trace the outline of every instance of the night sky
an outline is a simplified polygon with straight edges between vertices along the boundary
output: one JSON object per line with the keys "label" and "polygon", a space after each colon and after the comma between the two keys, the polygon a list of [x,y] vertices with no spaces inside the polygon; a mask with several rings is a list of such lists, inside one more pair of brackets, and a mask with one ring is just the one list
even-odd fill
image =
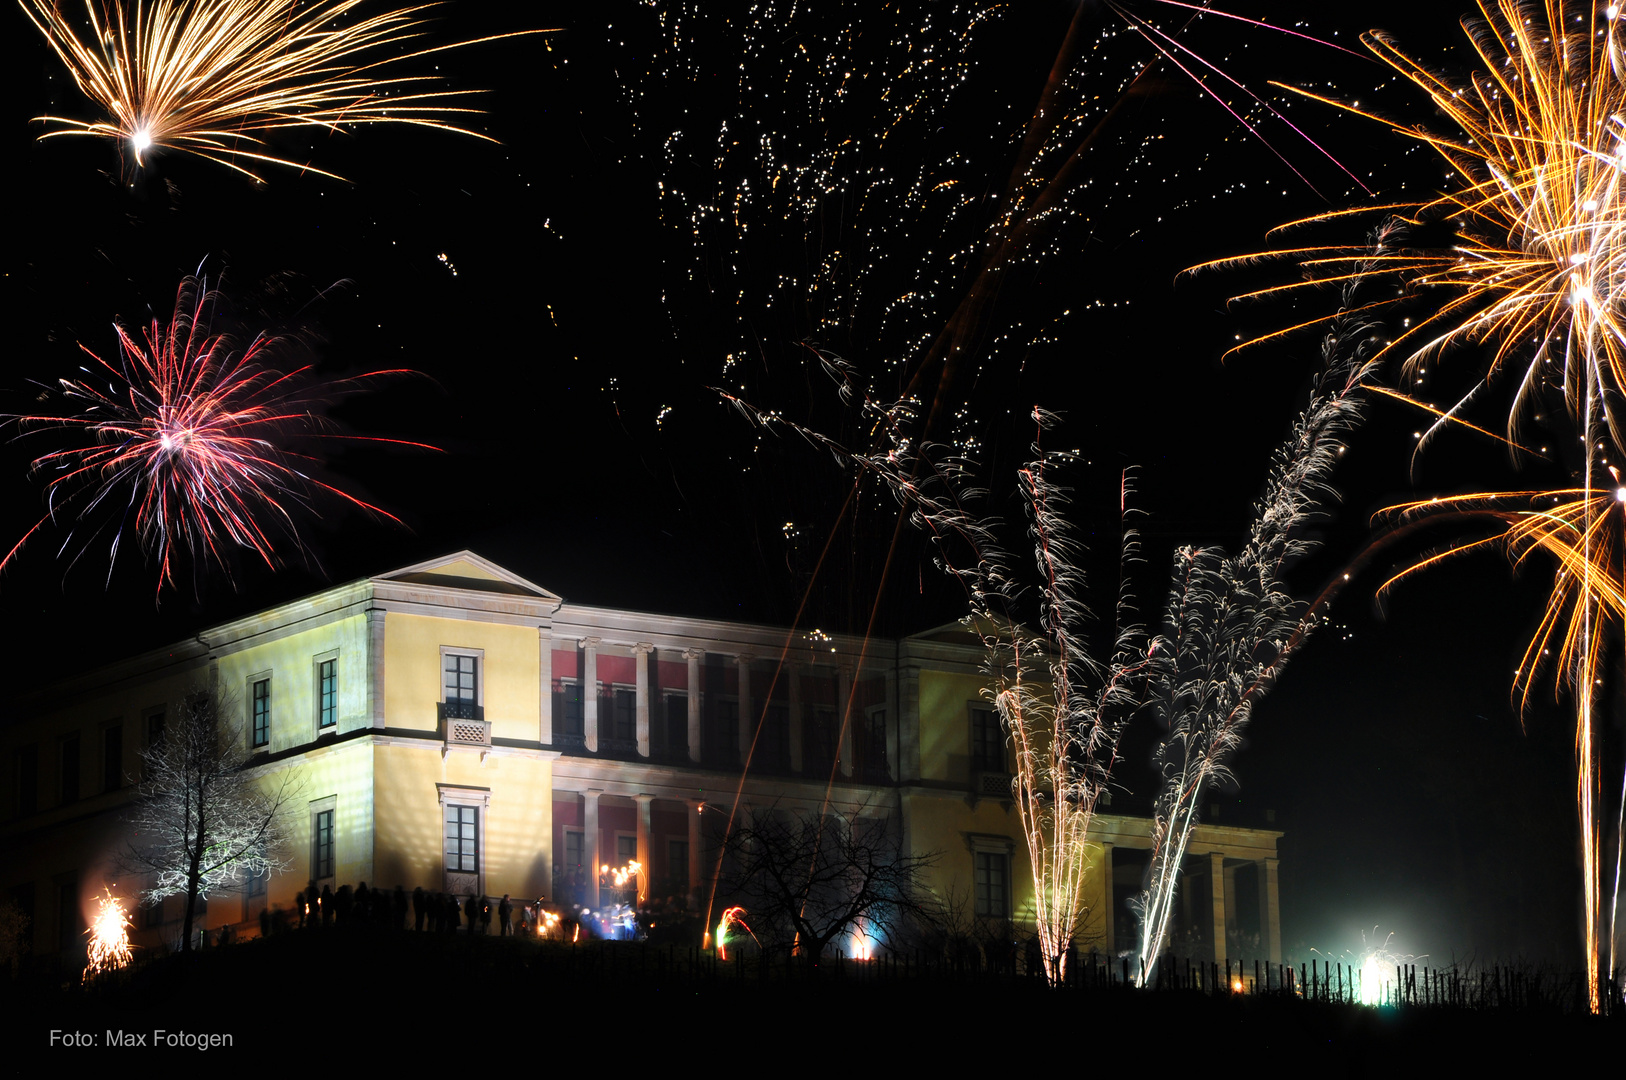
{"label": "night sky", "polygon": [[[155,606],[155,573],[129,535],[108,579],[108,530],[59,558],[60,530],[32,540],[0,581],[29,685],[341,582],[467,547],[577,602],[790,625],[805,598],[804,628],[902,634],[960,617],[965,596],[931,566],[929,550],[872,482],[840,516],[854,474],[800,440],[752,428],[717,387],[862,449],[876,446],[813,359],[818,348],[850,361],[879,400],[918,394],[934,441],[975,458],[983,512],[1020,522],[1013,472],[1029,449],[1034,404],[1063,416],[1046,445],[1076,447],[1075,518],[1102,571],[1115,559],[1119,477],[1131,469],[1144,550],[1142,612],[1155,621],[1176,544],[1238,544],[1273,450],[1308,390],[1318,342],[1303,337],[1220,360],[1227,347],[1337,305],[1333,294],[1226,310],[1226,297],[1292,277],[1290,267],[1253,266],[1180,278],[1192,264],[1268,248],[1271,226],[1332,208],[1419,198],[1443,181],[1429,153],[1373,124],[1266,86],[1273,78],[1424,123],[1431,109],[1371,60],[1276,32],[1146,3],[1125,6],[1275,104],[1339,163],[1209,72],[1207,82],[1260,129],[1252,134],[1104,7],[1056,2],[996,12],[946,2],[902,18],[874,4],[704,5],[705,16],[666,5],[448,5],[433,41],[558,25],[561,33],[481,44],[418,62],[456,88],[484,91],[471,125],[499,142],[404,127],[274,135],[274,152],[347,177],[348,183],[267,165],[263,185],[184,152],[155,153],[143,167],[102,139],[36,139],[42,113],[88,118],[91,109],[18,10],[9,15],[11,224],[5,273],[10,329],[1,412],[40,410],[40,389],[79,367],[78,342],[110,359],[115,316],[134,326],[170,312],[179,280],[200,268],[225,293],[216,328],[295,338],[285,354],[333,380],[384,367],[414,371],[326,410],[339,432],[432,443],[440,453],[356,441],[306,441],[316,475],[401,517],[400,527],[322,497],[297,517],[307,553],[286,544],[284,566],[187,567]],[[1448,959],[1579,961],[1579,893],[1568,716],[1540,702],[1520,724],[1508,687],[1544,598],[1542,566],[1516,580],[1494,555],[1454,564],[1373,604],[1376,586],[1445,530],[1374,555],[1257,714],[1218,820],[1283,828],[1283,904],[1289,953],[1357,951],[1374,926],[1398,951]],[[1418,414],[1380,400],[1350,442],[1321,551],[1297,575],[1308,597],[1371,540],[1370,513],[1409,497],[1563,482],[1559,473],[1515,472],[1492,442],[1454,433],[1413,463]],[[1373,4],[1293,28],[1356,50],[1358,32],[1380,25],[1448,66],[1462,32],[1437,6]],[[58,437],[44,432],[2,446],[5,548],[45,512],[41,484],[27,466]],[[987,279],[988,237],[1013,188],[1046,205]],[[1027,125],[1061,49],[1067,76],[1033,168],[1012,181]],[[1460,354],[1416,391],[1442,404],[1472,385],[1481,361]],[[1149,719],[1128,740],[1127,805],[1148,796]],[[1257,3],[1232,10],[1283,25],[1301,5]],[[1507,400],[1492,396],[1480,416],[1494,430]],[[1617,692],[1607,715],[1617,746],[1622,719]],[[1342,225],[1349,242],[1378,220]]]}

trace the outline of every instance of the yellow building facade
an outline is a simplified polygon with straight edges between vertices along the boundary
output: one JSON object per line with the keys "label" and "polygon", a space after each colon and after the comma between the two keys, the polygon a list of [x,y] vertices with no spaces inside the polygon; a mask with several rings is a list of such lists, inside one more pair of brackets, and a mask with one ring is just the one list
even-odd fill
{"label": "yellow building facade", "polygon": [[[35,954],[72,953],[104,888],[129,897],[144,885],[119,871],[118,855],[132,840],[121,818],[134,794],[141,750],[188,695],[208,688],[238,711],[247,765],[263,785],[292,785],[287,872],[210,898],[202,925],[254,933],[262,909],[290,906],[308,881],[533,899],[593,907],[601,902],[598,867],[641,864],[640,893],[704,906],[727,825],[768,810],[848,813],[884,819],[904,851],[935,855],[929,885],[982,927],[1031,926],[1032,888],[1025,845],[1011,796],[1007,746],[983,690],[977,639],[957,624],[900,640],[863,639],[577,605],[468,551],[347,584],[199,633],[194,639],[113,665],[13,704],[2,726],[6,850],[0,893],[25,911]],[[1281,960],[1276,876],[1279,832],[1205,824],[1192,841],[1184,927],[1206,956]],[[1098,814],[1097,846],[1079,948],[1115,955],[1127,946],[1126,896],[1138,887],[1150,830],[1145,818]],[[178,933],[182,902],[175,898],[137,920],[149,945]]]}

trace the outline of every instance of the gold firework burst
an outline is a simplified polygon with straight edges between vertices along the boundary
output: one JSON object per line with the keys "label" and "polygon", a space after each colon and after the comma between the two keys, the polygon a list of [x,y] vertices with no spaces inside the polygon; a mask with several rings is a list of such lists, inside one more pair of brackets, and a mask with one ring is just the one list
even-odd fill
{"label": "gold firework burst", "polygon": [[[1461,82],[1440,76],[1377,30],[1362,38],[1370,51],[1424,92],[1457,130],[1451,135],[1402,124],[1303,90],[1297,92],[1378,121],[1436,151],[1448,166],[1448,189],[1432,201],[1338,211],[1291,223],[1282,230],[1387,209],[1413,225],[1452,228],[1455,241],[1446,247],[1403,249],[1387,254],[1375,267],[1399,276],[1410,295],[1438,293],[1440,303],[1387,346],[1383,356],[1403,358],[1410,377],[1453,346],[1485,344],[1495,348],[1485,378],[1522,366],[1508,425],[1515,441],[1523,413],[1550,388],[1561,387],[1572,417],[1584,413],[1588,368],[1597,384],[1616,395],[1626,390],[1626,59],[1622,54],[1621,13],[1616,7],[1575,10],[1560,0],[1534,5],[1480,0],[1480,18],[1463,21],[1482,68]],[[1305,280],[1248,293],[1236,299],[1256,299],[1348,279],[1371,262],[1369,253],[1355,244],[1282,249],[1246,257],[1296,260],[1306,272]],[[1314,319],[1251,341],[1242,348],[1327,321]],[[1612,435],[1623,446],[1621,417],[1605,409]],[[1435,429],[1449,422],[1455,408],[1435,422]],[[1204,267],[1245,261],[1227,258]]]}
{"label": "gold firework burst", "polygon": [[[248,162],[285,165],[333,175],[268,153],[262,135],[277,128],[312,126],[337,131],[363,124],[409,124],[493,139],[456,123],[455,117],[482,112],[464,103],[473,91],[425,88],[436,80],[429,76],[394,73],[409,61],[477,41],[412,49],[429,29],[423,14],[440,5],[424,4],[357,18],[361,0],[157,0],[147,3],[85,1],[82,21],[70,17],[57,0],[18,0],[24,11],[65,65],[79,88],[105,114],[95,121],[48,115],[36,118],[53,127],[42,136],[83,135],[111,138],[130,148],[139,167],[150,150],[170,148],[197,154],[258,179]],[[476,39],[480,41],[551,31],[537,30]]]}
{"label": "gold firework burst", "polygon": [[[1445,557],[1490,545],[1503,545],[1517,564],[1543,551],[1558,561],[1546,609],[1514,684],[1526,701],[1541,660],[1558,648],[1558,685],[1573,689],[1576,709],[1577,801],[1583,837],[1587,966],[1592,1009],[1600,1008],[1601,830],[1596,814],[1601,746],[1593,715],[1605,622],[1623,619],[1620,484],[1601,485],[1605,427],[1618,452],[1626,443],[1626,153],[1626,72],[1620,7],[1549,0],[1478,0],[1479,17],[1463,20],[1480,68],[1464,80],[1438,75],[1379,31],[1362,38],[1378,58],[1423,92],[1456,130],[1448,134],[1394,122],[1318,95],[1296,91],[1378,121],[1434,149],[1448,168],[1444,192],[1425,202],[1342,210],[1292,223],[1287,229],[1383,210],[1414,226],[1420,238],[1450,229],[1450,244],[1401,248],[1376,259],[1354,245],[1300,247],[1206,265],[1265,259],[1292,260],[1304,270],[1304,280],[1255,291],[1237,299],[1277,296],[1378,271],[1389,271],[1405,288],[1372,308],[1426,299],[1425,314],[1378,354],[1401,361],[1406,385],[1416,386],[1427,368],[1455,347],[1472,347],[1489,357],[1477,382],[1449,408],[1438,409],[1400,394],[1436,417],[1417,448],[1445,426],[1459,422],[1482,387],[1500,378],[1516,378],[1503,442],[1519,450],[1521,421],[1559,400],[1583,447],[1578,489],[1468,496],[1391,508],[1391,520],[1448,512],[1498,520],[1494,535],[1458,545],[1399,574],[1384,587]],[[1251,345],[1331,320],[1328,315],[1255,339]]]}

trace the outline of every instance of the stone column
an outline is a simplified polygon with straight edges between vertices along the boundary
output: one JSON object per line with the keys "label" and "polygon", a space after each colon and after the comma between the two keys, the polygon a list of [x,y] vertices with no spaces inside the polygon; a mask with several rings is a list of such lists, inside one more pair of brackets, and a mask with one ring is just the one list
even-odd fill
{"label": "stone column", "polygon": [[[1240,935],[1241,927],[1236,924],[1237,913],[1231,910],[1231,898],[1238,896],[1236,881],[1238,866],[1234,864],[1223,870],[1224,893],[1227,899],[1227,932],[1234,930]],[[1234,958],[1240,964],[1243,958],[1240,954]],[[1229,940],[1227,936],[1227,947],[1226,954],[1229,955]]]}
{"label": "stone column", "polygon": [[552,642],[551,629],[542,626],[539,630],[539,680],[540,684],[538,741],[545,747],[553,743]]}
{"label": "stone column", "polygon": [[700,878],[701,868],[700,854],[701,846],[701,813],[705,805],[703,800],[689,799],[685,801],[688,812],[688,863],[689,893],[691,897],[699,898],[701,886]]}
{"label": "stone column", "polygon": [[1116,953],[1113,863],[1114,843],[1104,841],[1101,845],[1102,851],[1099,874],[1102,890],[1102,932],[1104,936],[1104,943],[1101,951],[1110,959]]}
{"label": "stone column", "polygon": [[582,792],[584,803],[584,815],[583,858],[588,878],[585,891],[588,904],[595,911],[600,905],[598,886],[600,869],[599,856],[600,837],[599,828],[599,800],[603,789],[589,788]]}
{"label": "stone column", "polygon": [[800,667],[796,663],[787,661],[784,666],[785,676],[788,680],[788,727],[787,740],[789,744],[790,768],[793,773],[801,773],[803,769],[803,759],[804,737],[800,693]]}
{"label": "stone column", "polygon": [[854,772],[854,765],[851,704],[854,672],[851,664],[841,663],[837,670],[837,698],[835,714],[840,725],[837,753],[842,777],[851,778]]}
{"label": "stone column", "polygon": [[369,634],[369,658],[367,682],[367,722],[372,728],[381,729],[386,726],[385,691],[385,636],[386,614],[383,609],[373,608],[367,611],[367,622]]}
{"label": "stone column", "polygon": [[1282,964],[1278,878],[1279,858],[1267,858],[1262,860],[1261,874],[1262,880],[1261,913],[1265,928],[1269,963],[1276,965]]}
{"label": "stone column", "polygon": [[597,677],[597,649],[602,639],[595,637],[586,637],[580,640],[583,650],[583,670],[581,682],[584,738],[586,751],[593,752],[598,751],[599,689]]}
{"label": "stone column", "polygon": [[738,714],[737,735],[740,765],[743,769],[749,760],[756,731],[757,717],[752,701],[750,679],[750,665],[754,658],[753,654],[742,652],[736,656],[738,675]]}
{"label": "stone column", "polygon": [[701,696],[699,666],[705,652],[700,649],[687,649],[683,654],[687,662],[687,693],[686,691],[688,757],[691,762],[698,764],[701,760]]}
{"label": "stone column", "polygon": [[651,808],[655,796],[651,794],[637,794],[632,796],[637,804],[637,859],[641,866],[641,871],[638,877],[638,898],[640,902],[647,901],[649,894],[649,882],[652,870],[651,833],[652,829]]}
{"label": "stone column", "polygon": [[1220,852],[1212,852],[1209,857],[1210,861],[1210,887],[1212,906],[1213,960],[1222,964],[1226,958],[1226,879],[1224,867],[1224,855]]}
{"label": "stone column", "polygon": [[640,642],[634,646],[636,667],[635,686],[635,713],[637,748],[638,755],[647,759],[651,752],[650,727],[649,656],[654,650],[654,645]]}

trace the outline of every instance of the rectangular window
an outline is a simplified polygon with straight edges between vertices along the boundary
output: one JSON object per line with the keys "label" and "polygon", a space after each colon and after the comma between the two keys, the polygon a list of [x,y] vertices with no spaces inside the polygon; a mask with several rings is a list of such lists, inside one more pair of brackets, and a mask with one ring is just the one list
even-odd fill
{"label": "rectangular window", "polygon": [[113,791],[122,787],[124,781],[122,735],[122,724],[113,724],[103,729],[103,791]]}
{"label": "rectangular window", "polygon": [[445,808],[445,866],[448,871],[473,873],[478,871],[478,807],[447,804]]}
{"label": "rectangular window", "polygon": [[59,785],[60,801],[65,803],[77,800],[80,795],[80,738],[78,734],[73,734],[62,739],[60,746],[60,781]]}
{"label": "rectangular window", "polygon": [[634,690],[626,689],[614,689],[613,694],[613,716],[612,739],[630,743],[636,739],[636,694]]}
{"label": "rectangular window", "polygon": [[448,653],[444,657],[444,702],[474,705],[478,703],[477,689],[478,657]]}
{"label": "rectangular window", "polygon": [[19,816],[35,813],[38,808],[38,745],[30,744],[19,747],[16,752],[17,810]]}
{"label": "rectangular window", "polygon": [[992,707],[974,706],[970,708],[972,747],[972,766],[976,771],[1006,772],[1003,735],[997,712]]}
{"label": "rectangular window", "polygon": [[680,754],[687,750],[688,736],[688,699],[686,694],[668,694],[665,701],[665,748],[669,753]]}
{"label": "rectangular window", "polygon": [[147,744],[149,748],[155,747],[163,742],[165,727],[165,714],[161,711],[150,714],[147,718]]}
{"label": "rectangular window", "polygon": [[559,692],[556,696],[556,716],[560,721],[559,734],[569,737],[579,743],[584,735],[584,722],[581,689],[579,683],[561,679]]}
{"label": "rectangular window", "polygon": [[980,851],[974,853],[975,867],[975,914],[981,917],[1007,919],[1009,912],[1008,888],[1009,868],[1009,855]]}
{"label": "rectangular window", "polygon": [[335,727],[337,719],[337,659],[328,659],[319,662],[318,670],[319,730]]}
{"label": "rectangular window", "polygon": [[687,893],[689,887],[688,872],[688,841],[668,840],[668,874],[670,889],[679,895]]}
{"label": "rectangular window", "polygon": [[887,750],[886,708],[872,708],[866,713],[867,729],[867,738],[865,742],[864,773],[867,779],[878,780],[884,779],[890,775]]}
{"label": "rectangular window", "polygon": [[714,756],[718,763],[731,765],[737,763],[738,751],[738,702],[733,700],[718,700],[716,704],[715,737],[712,744],[708,749],[708,756]]}
{"label": "rectangular window", "polygon": [[312,870],[311,877],[319,882],[333,877],[335,872],[335,848],[334,825],[335,810],[327,809],[315,812],[313,821],[311,866]]}
{"label": "rectangular window", "polygon": [[789,768],[789,709],[787,704],[772,702],[765,707],[762,733],[758,744],[761,763],[766,769],[784,770]]}
{"label": "rectangular window", "polygon": [[251,689],[251,718],[252,746],[256,748],[268,746],[271,715],[271,680],[266,678],[253,681]]}
{"label": "rectangular window", "polygon": [[617,835],[617,866],[624,866],[633,861],[637,861],[637,836]]}
{"label": "rectangular window", "polygon": [[564,866],[569,873],[573,874],[578,872],[582,869],[584,856],[584,833],[579,831],[566,831],[564,836],[565,844]]}

